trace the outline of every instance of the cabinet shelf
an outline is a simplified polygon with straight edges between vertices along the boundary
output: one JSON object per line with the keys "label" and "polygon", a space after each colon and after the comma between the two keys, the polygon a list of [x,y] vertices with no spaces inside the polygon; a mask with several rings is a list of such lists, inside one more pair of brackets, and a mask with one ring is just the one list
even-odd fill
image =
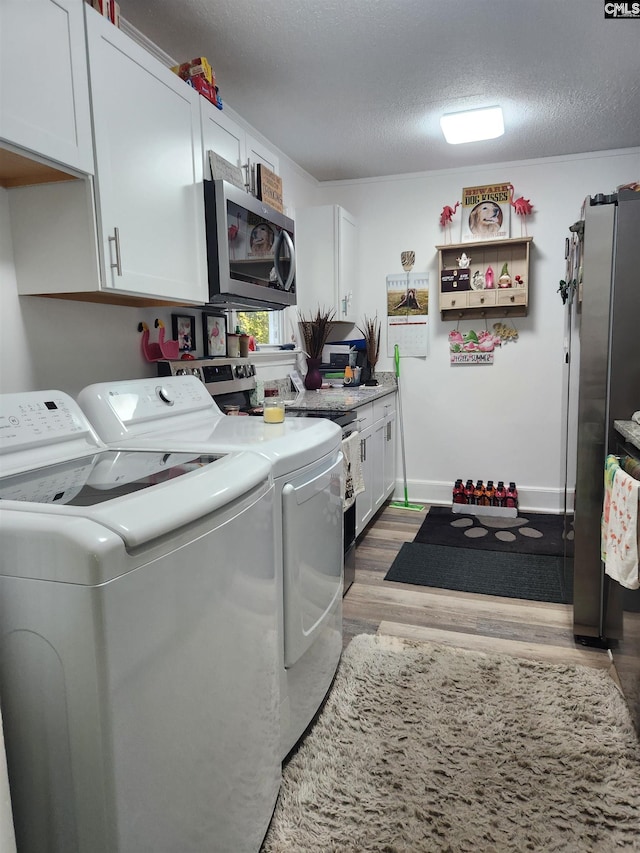
{"label": "cabinet shelf", "polygon": [[[509,316],[514,317],[526,316],[528,311],[531,236],[491,241],[487,240],[452,244],[437,245],[438,257],[439,303],[442,319],[456,320],[467,317],[480,317],[492,318]],[[453,284],[443,285],[443,270],[458,270],[458,257],[464,252],[470,257],[469,273],[471,282],[464,282],[459,289]],[[498,281],[502,267],[506,262],[513,284],[518,275],[524,283],[520,286],[500,288]],[[480,274],[483,281],[489,268],[493,270],[494,286],[490,288],[475,289],[472,285],[474,275]]]}

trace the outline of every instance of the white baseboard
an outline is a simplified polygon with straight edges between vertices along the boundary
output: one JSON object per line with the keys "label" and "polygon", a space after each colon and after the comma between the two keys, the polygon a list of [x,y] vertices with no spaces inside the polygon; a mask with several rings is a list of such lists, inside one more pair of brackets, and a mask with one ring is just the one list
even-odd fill
{"label": "white baseboard", "polygon": [[[523,486],[517,483],[519,502],[519,512],[539,512],[553,514],[561,514],[564,510],[564,488],[544,488]],[[450,506],[452,502],[452,482],[446,482],[418,480],[407,480],[408,501],[436,506]],[[396,480],[396,486],[393,496],[394,501],[404,500],[404,485],[402,481]],[[569,494],[567,499],[573,507],[573,495]]]}

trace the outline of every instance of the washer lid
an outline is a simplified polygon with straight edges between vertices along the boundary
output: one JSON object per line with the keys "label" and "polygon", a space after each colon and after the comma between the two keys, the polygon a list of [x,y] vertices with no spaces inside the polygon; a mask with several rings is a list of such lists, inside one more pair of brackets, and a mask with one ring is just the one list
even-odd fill
{"label": "washer lid", "polygon": [[342,430],[329,420],[315,420],[311,418],[285,417],[284,423],[274,424],[265,423],[261,417],[225,417],[196,376],[176,376],[159,379],[144,379],[97,384],[85,387],[78,397],[78,402],[103,441],[120,446],[138,447],[150,445],[175,450],[194,448],[225,452],[251,450],[261,454],[271,462],[274,477],[286,475],[340,448]]}
{"label": "washer lid", "polygon": [[[341,429],[329,420],[285,418],[284,422],[272,424],[264,422],[261,417],[223,417],[216,420],[205,419],[196,424],[192,419],[187,430],[186,423],[180,430],[177,423],[173,424],[174,429],[163,433],[161,437],[164,445],[176,450],[197,446],[224,452],[253,451],[271,462],[273,477],[283,476],[313,463],[325,456],[340,449],[342,437]],[[157,444],[159,436],[155,434],[147,439]]]}
{"label": "washer lid", "polygon": [[268,462],[250,454],[222,455],[196,452],[170,453],[159,451],[108,450],[73,460],[37,468],[0,479],[0,508],[85,517],[103,525],[122,537],[128,547],[135,547],[222,508],[270,479],[270,468]]}

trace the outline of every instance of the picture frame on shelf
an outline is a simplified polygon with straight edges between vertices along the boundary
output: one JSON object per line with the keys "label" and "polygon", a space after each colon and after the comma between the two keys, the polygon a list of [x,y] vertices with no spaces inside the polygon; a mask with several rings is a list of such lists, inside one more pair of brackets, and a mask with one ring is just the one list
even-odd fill
{"label": "picture frame on shelf", "polygon": [[468,242],[472,243],[486,240],[495,241],[510,238],[511,200],[511,193],[512,185],[507,182],[463,188],[462,192],[461,215],[461,243]]}
{"label": "picture frame on shelf", "polygon": [[195,316],[184,314],[172,314],[172,334],[173,340],[177,340],[179,352],[184,353],[194,352],[196,345]]}
{"label": "picture frame on shelf", "polygon": [[204,356],[207,358],[226,357],[227,353],[227,336],[226,315],[222,313],[212,312],[202,312],[202,326],[204,346]]}

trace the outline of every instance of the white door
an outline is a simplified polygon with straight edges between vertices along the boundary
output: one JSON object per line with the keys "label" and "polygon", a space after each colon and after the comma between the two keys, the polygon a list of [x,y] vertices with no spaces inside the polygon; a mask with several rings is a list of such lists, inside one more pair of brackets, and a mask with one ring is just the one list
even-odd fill
{"label": "white door", "polygon": [[337,275],[337,319],[347,322],[356,322],[353,301],[357,271],[357,224],[354,218],[344,209],[339,207],[337,213],[338,242]]}
{"label": "white door", "polygon": [[[238,124],[203,98],[201,98],[201,104],[203,147],[206,159],[209,151],[214,151],[233,165],[241,168],[244,162],[245,132]],[[205,177],[210,178],[209,165],[205,159]],[[243,171],[243,179],[246,179],[246,173]]]}
{"label": "white door", "polygon": [[99,242],[104,264],[104,286],[135,293],[205,303],[207,296],[200,113],[197,93],[183,81],[87,6],[86,10],[91,94],[95,137]]}
{"label": "white door", "polygon": [[309,648],[331,612],[336,600],[342,593],[343,559],[343,455],[339,453],[324,458],[321,462],[302,471],[285,484],[282,491],[284,601],[285,667],[291,667]]}
{"label": "white door", "polygon": [[370,428],[360,434],[360,448],[362,473],[365,490],[356,497],[356,534],[359,535],[364,529],[370,520],[373,514],[373,468],[372,470],[373,458],[371,453],[372,443],[372,429]]}

